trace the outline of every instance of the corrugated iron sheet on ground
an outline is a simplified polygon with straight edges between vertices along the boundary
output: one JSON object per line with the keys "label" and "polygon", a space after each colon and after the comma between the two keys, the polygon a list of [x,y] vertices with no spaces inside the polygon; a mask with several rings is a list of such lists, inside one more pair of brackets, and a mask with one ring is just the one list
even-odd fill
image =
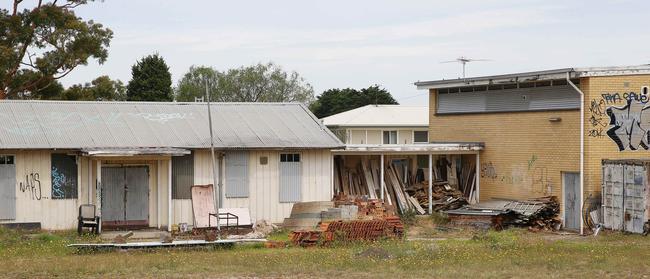
{"label": "corrugated iron sheet on ground", "polygon": [[[3,120],[0,130],[0,149],[66,149],[170,147],[183,148],[206,148],[210,146],[206,103],[132,102],[35,101],[23,101],[5,100],[0,102],[0,116]],[[224,149],[235,148],[338,148],[344,145],[311,114],[307,108],[297,103],[213,103],[212,108],[215,137],[215,147]]]}

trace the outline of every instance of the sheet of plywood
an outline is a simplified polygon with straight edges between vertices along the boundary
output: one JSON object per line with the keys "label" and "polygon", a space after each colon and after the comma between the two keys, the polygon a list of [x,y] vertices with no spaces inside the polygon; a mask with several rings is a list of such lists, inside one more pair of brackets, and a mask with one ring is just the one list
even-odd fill
{"label": "sheet of plywood", "polygon": [[[192,201],[192,207],[194,218],[194,228],[204,228],[209,227],[209,224],[216,225],[216,218],[209,216],[210,213],[215,213],[214,198],[214,193],[213,184],[207,185],[195,185],[191,187]],[[212,220],[208,219],[212,218]]]}

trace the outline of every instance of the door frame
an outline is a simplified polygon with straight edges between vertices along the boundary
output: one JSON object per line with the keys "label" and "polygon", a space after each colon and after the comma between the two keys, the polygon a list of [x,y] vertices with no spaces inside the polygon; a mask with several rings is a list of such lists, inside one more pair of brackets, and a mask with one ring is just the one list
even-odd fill
{"label": "door frame", "polygon": [[[562,221],[562,229],[566,229],[567,212],[566,207],[565,199],[566,197],[566,182],[565,175],[568,174],[574,174],[578,176],[579,177],[580,176],[580,172],[570,171],[561,171],[561,180],[562,185],[561,192],[562,192],[561,197],[561,201]],[[582,199],[583,192],[582,194],[579,188],[576,192],[579,195],[578,204],[582,204],[580,202]],[[582,218],[579,218],[578,221],[579,222],[577,231],[578,230],[579,232],[581,226],[580,222],[582,222]],[[580,217],[582,214],[582,208],[579,209],[580,213]]]}
{"label": "door frame", "polygon": [[[105,163],[101,165],[101,169],[106,168],[118,168],[139,167],[143,167],[147,168],[147,195],[146,199],[147,203],[147,218],[144,223],[142,220],[132,221],[125,220],[118,224],[108,223],[102,219],[101,224],[102,228],[116,229],[125,228],[146,228],[150,227],[151,217],[149,213],[150,208],[151,180],[151,172],[152,168],[151,164],[147,163],[113,163],[107,164]],[[103,198],[104,186],[104,182],[101,185],[102,198]],[[102,202],[100,207],[105,206],[105,202]],[[101,211],[102,209],[98,209]]]}

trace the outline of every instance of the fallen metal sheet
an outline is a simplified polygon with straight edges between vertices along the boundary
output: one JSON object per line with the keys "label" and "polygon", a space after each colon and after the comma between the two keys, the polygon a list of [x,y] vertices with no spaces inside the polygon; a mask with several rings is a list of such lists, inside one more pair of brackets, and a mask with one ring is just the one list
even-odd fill
{"label": "fallen metal sheet", "polygon": [[528,216],[534,214],[544,207],[544,203],[535,201],[496,201],[487,201],[472,205],[469,205],[468,207],[475,210],[512,210],[520,214]]}
{"label": "fallen metal sheet", "polygon": [[[239,226],[251,226],[254,224],[253,223],[250,216],[250,212],[249,208],[220,208],[219,211],[220,214],[226,213],[230,213],[238,217],[239,219]],[[234,226],[234,220],[226,220],[225,218],[221,218],[219,221],[220,225],[225,226],[228,224],[231,226]],[[214,222],[213,225],[214,227]]]}
{"label": "fallen metal sheet", "polygon": [[135,242],[118,244],[120,243],[89,243],[71,244],[66,247],[73,248],[113,248],[130,249],[145,248],[182,247],[203,246],[224,244],[247,243],[262,243],[268,241],[265,239],[223,239],[212,241],[200,240],[188,240],[174,241],[170,243],[156,242]]}

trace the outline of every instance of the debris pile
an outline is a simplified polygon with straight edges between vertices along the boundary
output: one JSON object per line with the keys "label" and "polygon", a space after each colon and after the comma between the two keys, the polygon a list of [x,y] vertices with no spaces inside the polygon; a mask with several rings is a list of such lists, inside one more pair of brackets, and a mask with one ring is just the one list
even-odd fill
{"label": "debris pile", "polygon": [[273,224],[266,220],[261,220],[256,222],[252,229],[252,231],[246,234],[242,235],[228,235],[226,239],[263,239],[272,232],[277,229],[277,226]]}
{"label": "debris pile", "polygon": [[320,230],[304,231],[294,231],[290,233],[289,237],[292,243],[296,245],[305,247],[319,245],[328,245],[334,241],[371,241],[388,238],[392,238],[397,239],[403,237],[404,227],[398,216],[392,216],[385,219],[363,220],[344,221],[340,220],[328,223],[321,223]]}
{"label": "debris pile", "polygon": [[290,230],[300,230],[307,229],[305,230],[314,229],[322,219],[322,212],[334,207],[334,203],[330,201],[316,201],[312,202],[301,202],[293,204],[292,210],[289,218],[285,218],[282,227]]}
{"label": "debris pile", "polygon": [[[415,211],[419,214],[425,214],[429,205],[428,173],[428,169],[419,167],[410,158],[399,161],[392,160],[384,165],[384,192],[382,196],[381,169],[380,160],[367,157],[362,157],[354,159],[348,159],[336,158],[334,173],[334,188],[336,193],[354,196],[365,196],[369,199],[376,199],[383,196],[387,205],[394,206],[396,212],[404,214],[409,211]],[[444,158],[439,158],[432,170],[432,179],[434,187],[432,192],[433,200],[432,206],[434,211],[448,210],[459,208],[471,201],[476,201],[476,168],[471,162],[458,164],[456,160],[449,161]]]}
{"label": "debris pile", "polygon": [[461,208],[446,211],[452,224],[462,226],[471,226],[483,228],[491,228],[500,229],[509,226],[527,227],[531,230],[535,231],[544,230],[558,230],[561,222],[558,216],[560,210],[557,197],[553,196],[529,199],[524,201],[489,201],[472,205],[467,205]]}
{"label": "debris pile", "polygon": [[[393,206],[387,205],[378,199],[369,199],[365,196],[346,195],[341,193],[333,198],[333,207],[320,212],[321,221],[315,227],[300,229],[294,229],[289,236],[292,243],[296,245],[304,246],[327,245],[335,241],[355,241],[364,240],[371,241],[384,238],[401,238],[404,232],[404,227],[399,217],[395,215],[395,210]],[[296,206],[303,209],[306,207],[297,203],[292,211],[300,212],[301,209],[296,210]]]}
{"label": "debris pile", "polygon": [[[432,210],[437,212],[442,211],[461,208],[463,206],[468,204],[468,202],[461,191],[450,186],[445,180],[441,182],[432,182]],[[428,181],[423,181],[423,182],[410,186],[405,190],[411,195],[416,198],[420,205],[425,208],[428,208],[429,204],[428,189]]]}
{"label": "debris pile", "polygon": [[343,193],[338,193],[333,199],[335,207],[339,208],[343,208],[349,206],[356,206],[357,210],[357,214],[354,219],[368,219],[383,218],[386,216],[392,216],[396,215],[394,206],[385,204],[379,199],[369,199],[363,196],[347,195]]}

